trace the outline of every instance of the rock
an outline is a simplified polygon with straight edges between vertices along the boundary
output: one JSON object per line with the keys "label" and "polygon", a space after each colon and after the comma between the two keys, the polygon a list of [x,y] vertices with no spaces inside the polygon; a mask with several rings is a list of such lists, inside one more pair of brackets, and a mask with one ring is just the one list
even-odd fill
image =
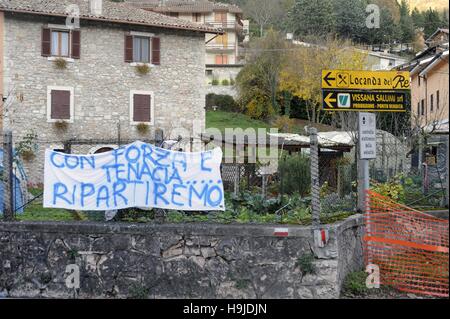
{"label": "rock", "polygon": [[209,258],[217,256],[217,255],[214,249],[212,248],[201,248],[201,253],[204,258]]}

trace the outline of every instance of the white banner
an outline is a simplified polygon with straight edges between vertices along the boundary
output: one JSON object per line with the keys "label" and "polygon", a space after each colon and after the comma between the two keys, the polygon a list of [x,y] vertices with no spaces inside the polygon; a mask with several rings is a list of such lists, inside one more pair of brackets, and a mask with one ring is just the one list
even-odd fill
{"label": "white banner", "polygon": [[97,211],[121,209],[134,207],[145,208],[158,208],[189,211],[225,211],[223,183],[220,172],[222,153],[220,147],[210,151],[195,153],[176,152],[160,148],[139,141],[109,152],[92,155],[83,155],[67,154],[46,150],[45,159],[44,182],[44,207]]}

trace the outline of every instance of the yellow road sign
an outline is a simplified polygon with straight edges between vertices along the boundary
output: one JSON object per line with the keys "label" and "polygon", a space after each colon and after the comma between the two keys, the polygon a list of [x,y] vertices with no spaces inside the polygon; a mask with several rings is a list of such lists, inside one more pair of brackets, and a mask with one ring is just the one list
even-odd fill
{"label": "yellow road sign", "polygon": [[322,89],[335,89],[358,90],[410,90],[410,73],[403,71],[361,71],[339,70],[322,70]]}
{"label": "yellow road sign", "polygon": [[347,90],[328,90],[322,90],[323,102],[323,109],[326,111],[338,111],[389,112],[406,112],[407,105],[409,104],[409,93],[404,91],[369,91]]}

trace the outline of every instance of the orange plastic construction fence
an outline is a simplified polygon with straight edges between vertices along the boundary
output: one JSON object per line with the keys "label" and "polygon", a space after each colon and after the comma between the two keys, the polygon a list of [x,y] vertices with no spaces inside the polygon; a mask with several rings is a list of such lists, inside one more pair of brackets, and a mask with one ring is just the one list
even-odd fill
{"label": "orange plastic construction fence", "polygon": [[397,203],[388,198],[368,190],[366,200],[366,211],[365,216],[366,232],[364,239],[365,263],[379,266],[380,284],[391,286],[401,291],[449,298],[449,222],[415,210],[406,206]]}

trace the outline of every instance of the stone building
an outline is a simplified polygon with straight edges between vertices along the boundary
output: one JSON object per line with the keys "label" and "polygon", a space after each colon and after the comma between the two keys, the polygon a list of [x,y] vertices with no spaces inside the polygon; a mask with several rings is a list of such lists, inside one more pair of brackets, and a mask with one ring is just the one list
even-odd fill
{"label": "stone building", "polygon": [[16,148],[28,137],[21,145],[32,151],[25,164],[30,183],[41,183],[43,178],[44,150],[48,148],[83,153],[104,151],[135,140],[152,141],[162,131],[165,139],[183,138],[175,148],[187,151],[198,150],[202,147],[199,137],[205,126],[205,33],[222,34],[220,29],[143,10],[124,4],[98,0],[0,0],[0,52],[1,62],[2,124],[4,129],[12,130]]}
{"label": "stone building", "polygon": [[207,93],[224,94],[234,96],[238,95],[233,84],[244,63],[240,48],[244,42],[249,41],[249,25],[248,20],[242,20],[242,11],[238,6],[231,4],[201,0],[127,0],[126,2],[147,10],[161,13],[195,23],[205,24],[223,29],[224,35],[210,34],[206,34],[206,69],[205,80],[207,84]]}

